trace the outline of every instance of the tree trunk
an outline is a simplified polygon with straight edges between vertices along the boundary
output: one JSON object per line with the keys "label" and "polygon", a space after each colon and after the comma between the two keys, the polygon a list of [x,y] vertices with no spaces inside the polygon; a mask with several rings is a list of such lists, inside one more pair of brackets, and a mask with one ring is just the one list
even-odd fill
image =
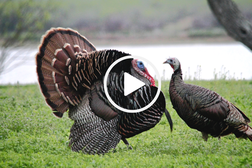
{"label": "tree trunk", "polygon": [[224,27],[226,30],[229,36],[230,36],[236,40],[241,42],[245,45],[251,50],[252,50],[252,25],[244,16],[240,11],[235,3],[231,0],[208,0],[208,3],[211,9],[215,16]]}

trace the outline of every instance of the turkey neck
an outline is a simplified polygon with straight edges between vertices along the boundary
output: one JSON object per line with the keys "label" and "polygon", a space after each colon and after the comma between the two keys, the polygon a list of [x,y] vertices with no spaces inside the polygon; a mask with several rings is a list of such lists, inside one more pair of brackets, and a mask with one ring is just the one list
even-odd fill
{"label": "turkey neck", "polygon": [[171,79],[170,84],[169,91],[170,97],[173,107],[177,112],[179,116],[183,119],[185,119],[187,116],[185,112],[184,113],[184,109],[186,109],[189,107],[183,107],[186,106],[183,102],[184,102],[183,98],[184,98],[186,93],[185,92],[185,84],[182,77],[182,72],[180,67],[178,70],[174,71],[174,72]]}
{"label": "turkey neck", "polygon": [[174,71],[174,74],[173,72],[170,84],[170,93],[172,88],[173,89],[175,90],[173,91],[180,93],[182,88],[181,85],[184,85],[184,81],[183,81],[181,68],[177,69],[179,70]]}

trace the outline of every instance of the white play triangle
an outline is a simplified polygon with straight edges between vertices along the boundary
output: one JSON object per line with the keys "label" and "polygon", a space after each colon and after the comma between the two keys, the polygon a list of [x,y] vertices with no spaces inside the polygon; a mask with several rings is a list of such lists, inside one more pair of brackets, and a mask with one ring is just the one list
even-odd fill
{"label": "white play triangle", "polygon": [[126,72],[124,72],[124,96],[126,96],[136,90],[145,85],[145,83],[134,77],[128,73]]}

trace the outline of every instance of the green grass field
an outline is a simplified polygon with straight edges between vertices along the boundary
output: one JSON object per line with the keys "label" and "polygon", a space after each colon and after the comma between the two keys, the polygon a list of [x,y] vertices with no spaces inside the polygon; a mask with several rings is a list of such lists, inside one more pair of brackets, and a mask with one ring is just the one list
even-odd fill
{"label": "green grass field", "polygon": [[[188,167],[227,167],[231,168],[246,167],[252,167],[252,144],[249,140],[237,139],[233,134],[219,139],[210,137],[207,143],[201,137],[201,133],[195,130],[191,129],[181,120],[173,109],[169,99],[168,86],[170,82],[162,82],[162,89],[167,99],[167,108],[171,114],[174,124],[174,129],[171,134],[168,123],[164,117],[156,127],[132,138],[127,139],[134,149],[129,150],[121,141],[114,151],[104,155],[89,155],[72,152],[68,146],[68,138],[70,128],[73,122],[66,115],[61,119],[54,117],[50,109],[46,104],[37,85],[13,86],[0,86],[0,167],[101,167],[179,167],[183,168]],[[187,83],[191,83],[212,89],[217,92],[240,108],[246,115],[252,119],[252,81],[232,81],[216,80],[214,81],[187,81]]]}

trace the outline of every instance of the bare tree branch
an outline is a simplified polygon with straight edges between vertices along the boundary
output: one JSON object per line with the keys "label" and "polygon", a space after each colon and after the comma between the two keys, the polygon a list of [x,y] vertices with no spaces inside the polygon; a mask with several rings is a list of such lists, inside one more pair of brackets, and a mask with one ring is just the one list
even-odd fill
{"label": "bare tree branch", "polygon": [[244,16],[238,8],[236,4],[231,0],[208,0],[208,3],[211,9],[215,16],[223,26],[226,30],[229,35],[230,36],[236,40],[241,42],[245,45],[252,50],[252,25]]}
{"label": "bare tree branch", "polygon": [[[35,39],[38,32],[44,28],[45,24],[49,21],[53,7],[54,6],[50,4],[49,0],[41,4],[40,1],[34,0],[18,0],[20,1],[12,0],[1,0],[3,1],[0,5],[0,41],[0,76],[5,70],[5,73],[9,72],[15,68],[23,64],[25,60],[20,52],[15,54],[11,52],[19,46],[27,47],[24,42],[26,42],[32,39]],[[17,61],[17,64],[12,62]],[[22,60],[19,59],[22,58]]]}

